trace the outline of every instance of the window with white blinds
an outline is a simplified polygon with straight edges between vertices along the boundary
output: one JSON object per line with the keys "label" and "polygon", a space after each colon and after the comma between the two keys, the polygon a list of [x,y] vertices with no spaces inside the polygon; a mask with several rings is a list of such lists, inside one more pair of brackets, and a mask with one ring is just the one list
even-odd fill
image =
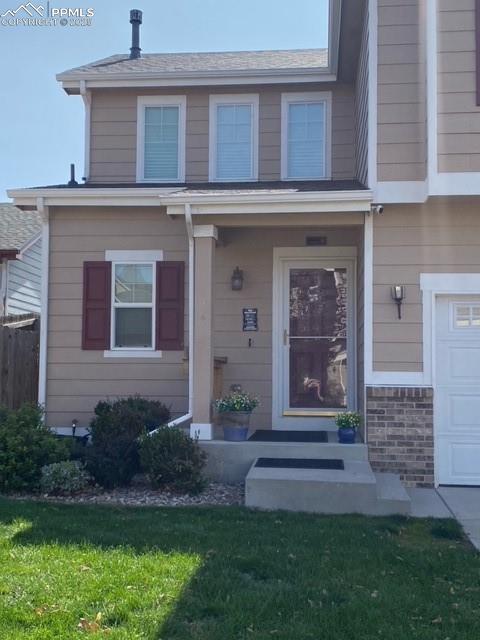
{"label": "window with white blinds", "polygon": [[245,96],[234,95],[230,96],[210,96],[210,179],[221,181],[235,181],[256,180],[258,176],[257,158],[258,154],[258,96]]}
{"label": "window with white blinds", "polygon": [[137,179],[142,181],[161,182],[183,182],[185,178],[184,158],[185,136],[185,98],[181,96],[156,96],[151,98],[143,97],[139,98],[138,121]]}
{"label": "window with white blinds", "polygon": [[282,94],[282,179],[324,179],[330,177],[330,135],[331,101],[330,94],[309,93],[305,94]]}

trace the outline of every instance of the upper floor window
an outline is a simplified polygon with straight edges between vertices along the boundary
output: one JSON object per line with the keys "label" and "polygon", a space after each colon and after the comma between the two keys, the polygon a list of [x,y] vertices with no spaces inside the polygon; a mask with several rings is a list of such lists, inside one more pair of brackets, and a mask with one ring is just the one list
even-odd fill
{"label": "upper floor window", "polygon": [[258,179],[258,112],[259,98],[257,94],[243,95],[210,95],[209,177],[210,181],[245,181]]}
{"label": "upper floor window", "polygon": [[140,96],[138,100],[137,125],[137,181],[166,182],[183,182],[185,178],[185,139],[186,117],[186,96]]}
{"label": "upper floor window", "polygon": [[327,179],[331,177],[331,94],[324,92],[312,92],[308,93],[282,93],[282,120],[281,169],[282,179],[302,180],[319,179]]}

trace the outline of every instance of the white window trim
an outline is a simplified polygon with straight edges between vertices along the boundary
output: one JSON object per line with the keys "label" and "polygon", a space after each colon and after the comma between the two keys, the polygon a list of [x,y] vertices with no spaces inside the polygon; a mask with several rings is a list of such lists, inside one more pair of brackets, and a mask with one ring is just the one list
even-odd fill
{"label": "white window trim", "polygon": [[[136,176],[137,182],[152,183],[180,183],[185,182],[185,158],[186,136],[186,96],[182,95],[175,95],[171,96],[139,96],[137,99],[137,142],[136,165]],[[178,161],[177,180],[152,178],[147,180],[144,175],[145,118],[145,107],[161,107],[164,106],[179,106],[178,149]]]}
{"label": "white window trim", "polygon": [[[282,93],[281,98],[281,179],[286,181],[311,180],[327,180],[331,179],[332,168],[332,92],[303,92],[301,93]],[[325,102],[325,147],[324,151],[325,155],[325,175],[313,178],[289,177],[288,174],[288,106],[292,103],[301,103],[304,102]]]}
{"label": "white window trim", "polygon": [[[209,99],[209,182],[246,182],[258,180],[259,133],[259,94],[212,94]],[[233,178],[221,179],[216,177],[216,152],[217,130],[216,107],[222,104],[236,104],[240,105],[247,104],[252,106],[252,172],[251,176],[243,179],[231,179]]]}
{"label": "white window trim", "polygon": [[[154,251],[105,250],[105,260],[112,263],[112,285],[110,301],[111,322],[110,341],[111,348],[104,351],[104,357],[109,358],[161,358],[163,354],[161,350],[155,350],[156,326],[156,262],[164,260],[164,253],[162,250]],[[124,264],[122,263],[137,264],[153,264],[153,272],[152,285],[153,289],[152,318],[152,325],[153,347],[141,349],[137,348],[124,348],[114,347],[114,307],[113,303],[114,297],[115,275],[115,264]]]}

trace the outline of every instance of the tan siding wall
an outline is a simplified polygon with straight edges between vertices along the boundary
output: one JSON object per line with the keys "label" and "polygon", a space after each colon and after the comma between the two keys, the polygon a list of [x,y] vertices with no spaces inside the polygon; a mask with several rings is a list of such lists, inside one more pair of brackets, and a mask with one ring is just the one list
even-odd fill
{"label": "tan siding wall", "polygon": [[[241,384],[244,389],[260,396],[261,405],[255,412],[253,422],[256,427],[271,428],[272,387],[271,382],[272,358],[272,296],[273,248],[284,246],[305,246],[305,237],[310,234],[327,236],[329,246],[359,245],[362,228],[314,228],[310,229],[274,229],[270,230],[240,229],[224,229],[221,234],[222,243],[216,250],[216,277],[214,331],[215,356],[227,356],[228,362],[224,368],[224,391],[228,391],[231,384]],[[245,306],[258,308],[259,331],[255,333],[243,333],[242,328],[242,310]],[[231,291],[230,279],[233,270],[237,265],[244,270],[244,289],[239,292]],[[248,348],[249,337],[254,344]]]}
{"label": "tan siding wall", "polygon": [[[187,411],[187,378],[182,362],[183,352],[165,352],[162,360],[104,359],[102,351],[82,351],[81,344],[83,262],[87,260],[104,260],[106,249],[150,250],[163,249],[165,259],[187,261],[187,242],[183,220],[171,221],[160,210],[120,208],[85,209],[51,208],[50,227],[50,293],[48,347],[47,420],[50,426],[69,426],[73,418],[77,418],[82,426],[87,426],[96,403],[102,399],[136,393],[161,400],[171,405],[173,414],[179,415]],[[189,324],[185,318],[185,328]]]}
{"label": "tan siding wall", "polygon": [[[387,206],[384,215],[374,218],[374,369],[380,371],[421,371],[423,366],[422,357],[422,303],[420,287],[420,273],[480,273],[480,219],[478,215],[479,202],[456,199],[448,201],[436,199],[424,205]],[[402,320],[397,319],[397,309],[390,296],[390,287],[394,284],[406,285],[406,299],[402,307]]]}
{"label": "tan siding wall", "polygon": [[423,180],[426,175],[426,146],[425,49],[423,19],[425,0],[379,0],[378,5],[378,177],[379,181],[408,181]]}
{"label": "tan siding wall", "polygon": [[[137,92],[125,90],[98,90],[93,92],[91,118],[91,150],[90,181],[98,183],[105,182],[131,182],[136,180],[136,150]],[[209,89],[146,90],[142,94],[154,95],[178,93],[187,96],[186,163],[186,179],[191,182],[208,180],[208,137],[209,127],[208,118],[210,93],[233,93],[233,89],[221,87]],[[318,90],[318,85],[291,86],[285,87],[242,87],[240,93],[260,93],[259,136],[259,180],[280,180],[280,163],[281,95],[282,91]],[[332,88],[333,96],[333,125],[332,165],[334,178],[352,178],[355,174],[354,91],[350,86],[337,85]]]}
{"label": "tan siding wall", "polygon": [[[131,250],[164,249],[166,259],[187,261],[187,242],[183,219],[171,221],[160,210],[120,208],[75,209],[57,208],[51,210],[50,300],[49,313],[47,396],[47,420],[51,426],[68,426],[75,417],[83,427],[88,425],[98,400],[136,393],[170,403],[175,416],[186,412],[188,401],[187,375],[180,352],[165,352],[162,360],[128,359],[105,359],[102,351],[82,351],[81,344],[83,262],[87,260],[104,260],[105,249],[127,249]],[[326,226],[301,229],[220,229],[220,242],[216,249],[215,272],[214,346],[216,356],[227,356],[228,362],[224,368],[224,391],[228,391],[231,384],[238,383],[261,397],[261,406],[256,413],[256,426],[271,427],[272,297],[273,246],[304,246],[306,234],[326,235],[329,245],[361,245],[362,226],[351,227],[345,223],[335,228]],[[259,332],[246,334],[242,330],[242,308],[251,306],[259,309]],[[237,265],[245,271],[245,283],[242,292],[232,292],[230,282],[232,271]],[[362,266],[359,271],[358,309],[362,308]],[[363,335],[361,321],[358,334],[360,350]],[[188,326],[188,307],[186,302],[185,330]],[[248,338],[253,340],[252,348],[248,347]]]}
{"label": "tan siding wall", "polygon": [[461,0],[454,2],[447,0],[439,0],[438,5],[438,168],[440,172],[480,172],[480,109],[476,104],[475,51],[475,0]]}

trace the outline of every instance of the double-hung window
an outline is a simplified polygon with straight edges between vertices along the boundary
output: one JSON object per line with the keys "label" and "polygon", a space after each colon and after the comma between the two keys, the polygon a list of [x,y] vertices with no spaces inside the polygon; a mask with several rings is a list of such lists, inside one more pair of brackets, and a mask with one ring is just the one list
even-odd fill
{"label": "double-hung window", "polygon": [[184,261],[164,261],[162,250],[129,251],[119,250],[106,250],[104,261],[85,261],[83,271],[82,350],[103,350],[105,357],[160,357],[162,351],[175,351],[183,349],[184,331]]}
{"label": "double-hung window", "polygon": [[210,181],[246,181],[258,179],[258,120],[259,98],[257,93],[247,95],[210,95],[209,177]]}
{"label": "double-hung window", "polygon": [[281,165],[282,180],[303,180],[326,179],[331,178],[331,94],[322,92],[299,93],[282,93],[282,123]]}
{"label": "double-hung window", "polygon": [[155,272],[154,263],[140,263],[114,262],[113,266],[112,317],[112,348],[117,349],[152,349],[154,344],[155,328],[154,310],[155,306],[154,294],[155,290]]}
{"label": "double-hung window", "polygon": [[148,182],[185,182],[185,139],[186,117],[186,96],[139,96],[137,105],[137,180]]}

